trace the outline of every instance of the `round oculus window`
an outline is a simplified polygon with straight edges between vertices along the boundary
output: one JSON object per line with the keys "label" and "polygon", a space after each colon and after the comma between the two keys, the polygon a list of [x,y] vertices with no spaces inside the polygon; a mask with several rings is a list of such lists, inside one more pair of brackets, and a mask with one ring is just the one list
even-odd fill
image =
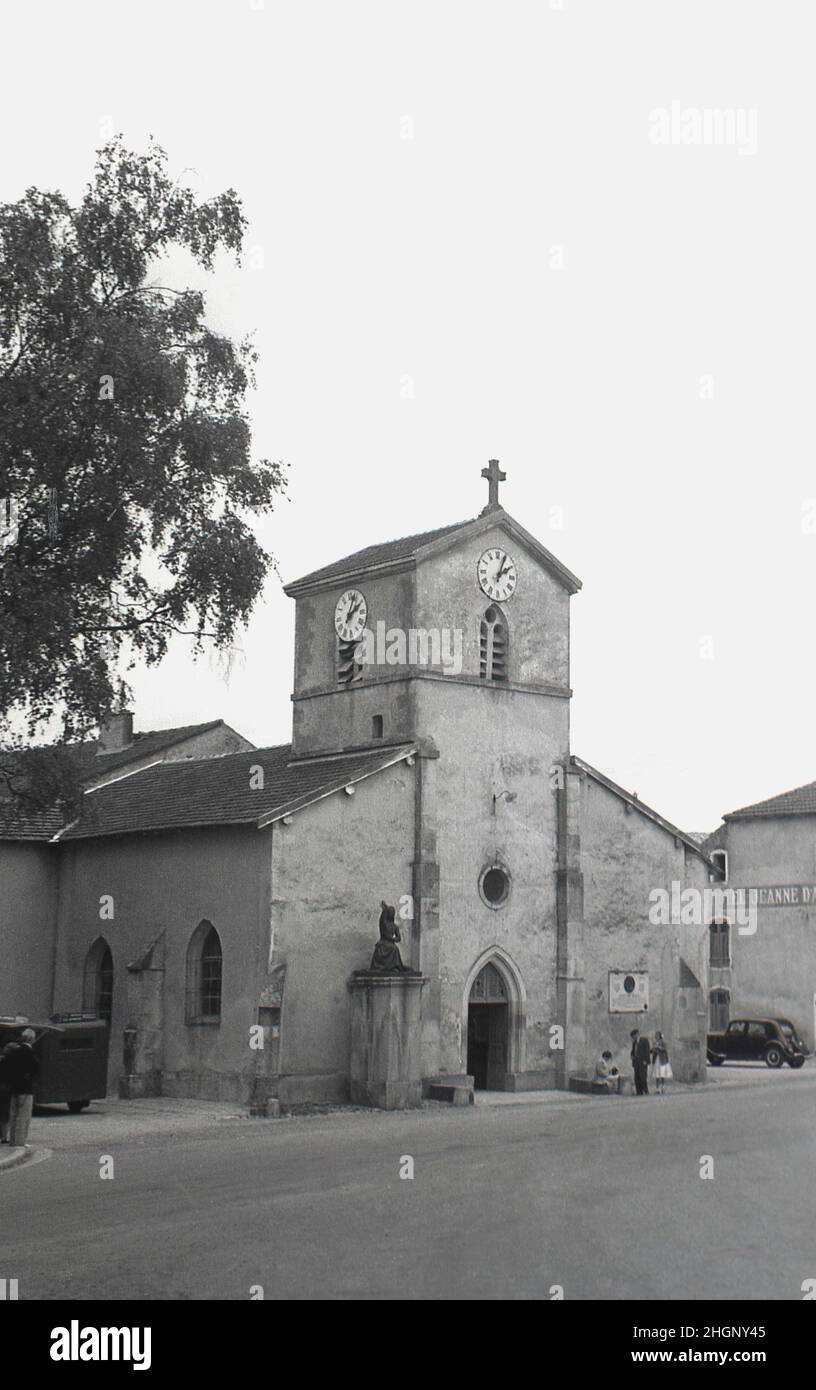
{"label": "round oculus window", "polygon": [[510,878],[505,869],[499,865],[492,865],[483,872],[480,882],[480,891],[485,902],[492,908],[497,909],[505,903],[509,895],[510,887]]}

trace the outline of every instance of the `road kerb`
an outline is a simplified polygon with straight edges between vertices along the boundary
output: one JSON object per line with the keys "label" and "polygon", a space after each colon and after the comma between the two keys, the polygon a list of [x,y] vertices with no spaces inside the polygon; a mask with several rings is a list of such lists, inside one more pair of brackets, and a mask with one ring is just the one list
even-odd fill
{"label": "road kerb", "polygon": [[26,1160],[29,1155],[30,1151],[28,1147],[22,1146],[7,1148],[4,1146],[3,1150],[0,1154],[0,1172],[13,1167],[17,1166]]}

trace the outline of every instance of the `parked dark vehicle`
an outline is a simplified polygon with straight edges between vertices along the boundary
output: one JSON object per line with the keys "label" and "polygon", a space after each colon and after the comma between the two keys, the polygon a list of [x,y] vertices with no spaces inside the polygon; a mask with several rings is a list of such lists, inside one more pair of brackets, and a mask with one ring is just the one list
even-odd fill
{"label": "parked dark vehicle", "polygon": [[708,1033],[707,1038],[707,1059],[712,1065],[719,1066],[725,1061],[750,1060],[764,1060],[768,1067],[778,1070],[785,1062],[793,1069],[801,1068],[808,1053],[798,1036],[795,1027],[789,1020],[782,1018],[760,1018],[756,1019],[733,1019],[723,1033]]}
{"label": "parked dark vehicle", "polygon": [[33,1046],[40,1065],[34,1092],[34,1105],[65,1103],[73,1114],[86,1108],[92,1099],[102,1099],[106,1096],[109,1028],[107,1023],[93,1014],[56,1015],[46,1022],[10,1017],[0,1018],[0,1047],[11,1041],[16,1041],[24,1028],[31,1028],[37,1036]]}

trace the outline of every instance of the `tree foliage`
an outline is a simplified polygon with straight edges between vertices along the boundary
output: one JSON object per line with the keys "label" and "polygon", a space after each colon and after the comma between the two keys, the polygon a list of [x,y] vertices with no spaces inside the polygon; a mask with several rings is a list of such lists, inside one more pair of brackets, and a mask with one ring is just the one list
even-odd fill
{"label": "tree foliage", "polygon": [[10,502],[16,513],[16,533],[8,532],[0,550],[0,745],[12,743],[11,729],[22,717],[29,738],[57,715],[63,739],[83,735],[128,694],[122,670],[130,660],[158,663],[176,631],[226,648],[248,618],[273,560],[256,541],[247,518],[270,510],[286,482],[281,464],[251,458],[250,430],[244,404],[256,355],[248,342],[236,343],[207,327],[203,294],[158,283],[155,272],[166,253],[183,247],[208,271],[220,249],[239,256],[245,224],[239,200],[231,190],[204,203],[169,177],[165,153],[153,142],[145,155],[129,153],[118,137],[99,151],[94,175],[78,208],[60,194],[30,189],[18,202],[0,207],[0,530]]}

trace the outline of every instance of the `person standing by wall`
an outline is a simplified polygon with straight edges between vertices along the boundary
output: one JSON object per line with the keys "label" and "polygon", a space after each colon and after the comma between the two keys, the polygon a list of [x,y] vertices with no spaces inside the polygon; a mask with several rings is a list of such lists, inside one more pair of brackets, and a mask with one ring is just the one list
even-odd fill
{"label": "person standing by wall", "polygon": [[644,1095],[648,1094],[648,1068],[651,1056],[651,1050],[648,1036],[640,1034],[639,1030],[633,1029],[630,1035],[632,1041],[631,1058],[634,1074],[635,1094]]}
{"label": "person standing by wall", "polygon": [[665,1081],[672,1079],[673,1075],[666,1045],[662,1032],[657,1031],[651,1053],[656,1090],[658,1095],[665,1095]]}
{"label": "person standing by wall", "polygon": [[33,1090],[39,1070],[39,1063],[32,1047],[37,1037],[33,1029],[27,1028],[22,1031],[19,1045],[5,1057],[3,1070],[11,1095],[9,1115],[9,1143],[15,1147],[22,1147],[26,1144],[33,1107]]}

